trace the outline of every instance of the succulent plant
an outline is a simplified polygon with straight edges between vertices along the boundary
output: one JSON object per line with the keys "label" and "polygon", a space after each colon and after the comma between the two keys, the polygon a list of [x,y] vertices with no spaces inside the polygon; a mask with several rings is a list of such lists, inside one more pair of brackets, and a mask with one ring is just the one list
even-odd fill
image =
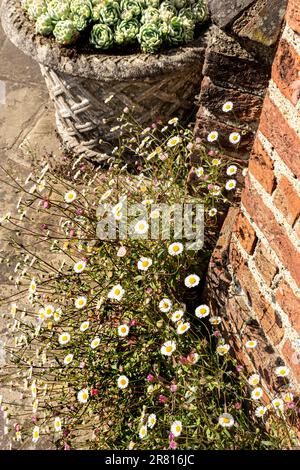
{"label": "succulent plant", "polygon": [[102,23],[100,23],[93,26],[90,36],[90,43],[94,45],[94,47],[101,49],[108,49],[112,46],[114,41],[114,37],[112,29],[107,25]]}
{"label": "succulent plant", "polygon": [[152,23],[147,23],[141,26],[138,37],[138,40],[141,46],[142,51],[148,53],[156,53],[160,48],[162,44],[163,40],[162,33],[161,35],[161,30],[157,28],[157,24],[154,22]]}
{"label": "succulent plant", "polygon": [[121,18],[123,19],[127,19],[127,20],[140,17],[142,13],[143,9],[140,1],[138,0],[121,0],[120,6],[121,10]]}
{"label": "succulent plant", "polygon": [[153,22],[161,20],[160,19],[160,12],[158,8],[150,7],[148,7],[148,8],[144,10],[142,15],[141,18],[141,23],[144,24],[149,22]]}
{"label": "succulent plant", "polygon": [[47,8],[46,4],[44,0],[33,0],[35,1],[28,2],[27,5],[27,12],[29,16],[29,18],[36,20],[38,17],[47,12]]}
{"label": "succulent plant", "polygon": [[101,22],[110,26],[114,26],[115,25],[119,22],[120,16],[120,7],[118,2],[116,1],[108,1],[101,9],[100,11],[99,18]]}
{"label": "succulent plant", "polygon": [[47,3],[47,7],[48,13],[52,19],[55,22],[68,19],[70,15],[70,4],[69,0],[48,0]]}
{"label": "succulent plant", "polygon": [[57,22],[53,31],[53,34],[56,39],[57,42],[62,45],[70,45],[74,43],[78,38],[79,34],[76,27],[72,21],[70,20],[63,20]]}
{"label": "succulent plant", "polygon": [[44,36],[48,36],[52,34],[55,26],[51,17],[48,13],[39,16],[36,21],[36,33]]}
{"label": "succulent plant", "polygon": [[122,20],[118,25],[115,31],[115,42],[119,45],[132,43],[137,40],[136,39],[140,29],[140,25],[138,21],[135,19],[131,19],[133,20]]}
{"label": "succulent plant", "polygon": [[70,3],[71,18],[76,27],[78,31],[82,31],[87,28],[92,16],[92,4],[90,1],[80,0],[71,0]]}
{"label": "succulent plant", "polygon": [[173,3],[171,1],[167,0],[162,2],[159,9],[160,11],[160,17],[164,22],[168,22],[169,21],[175,16],[177,16],[177,10]]}

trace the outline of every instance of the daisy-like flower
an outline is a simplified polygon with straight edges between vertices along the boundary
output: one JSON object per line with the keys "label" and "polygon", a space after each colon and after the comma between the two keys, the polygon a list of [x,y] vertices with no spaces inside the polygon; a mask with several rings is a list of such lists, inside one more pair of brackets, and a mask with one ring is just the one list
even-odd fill
{"label": "daisy-like flower", "polygon": [[81,322],[80,329],[81,332],[85,332],[89,327],[89,321],[84,321],[82,324]]}
{"label": "daisy-like flower", "polygon": [[171,356],[172,354],[176,349],[176,344],[174,341],[170,340],[169,340],[162,345],[161,350],[161,354],[167,356]]}
{"label": "daisy-like flower", "polygon": [[177,328],[177,334],[181,335],[182,334],[186,333],[189,329],[190,327],[190,323],[188,322],[182,323],[184,322],[179,322]]}
{"label": "daisy-like flower", "polygon": [[209,133],[207,137],[207,141],[210,142],[214,142],[218,140],[219,134],[217,131],[213,131]]}
{"label": "daisy-like flower", "polygon": [[69,355],[65,356],[64,360],[64,364],[67,365],[68,365],[72,362],[74,357],[73,354],[67,354]]}
{"label": "daisy-like flower", "polygon": [[217,209],[213,208],[209,210],[208,213],[208,214],[210,217],[214,217],[217,213]]}
{"label": "daisy-like flower", "polygon": [[178,242],[173,242],[175,243],[170,244],[168,248],[168,253],[172,256],[180,255],[183,251],[183,244]]}
{"label": "daisy-like flower", "polygon": [[184,314],[183,310],[179,310],[177,311],[176,311],[172,314],[171,319],[172,322],[177,323],[182,318]]}
{"label": "daisy-like flower", "polygon": [[245,347],[249,349],[253,349],[257,347],[257,341],[255,340],[250,340],[246,342]]}
{"label": "daisy-like flower", "polygon": [[148,426],[144,425],[139,429],[139,435],[140,439],[142,439],[146,437],[147,435],[147,427]]}
{"label": "daisy-like flower", "polygon": [[233,103],[230,101],[226,102],[225,102],[222,107],[222,111],[227,113],[228,112],[232,111],[233,107]]}
{"label": "daisy-like flower", "polygon": [[260,382],[260,378],[259,374],[253,374],[248,378],[248,382],[250,385],[255,387]]}
{"label": "daisy-like flower", "polygon": [[231,165],[227,168],[226,173],[228,176],[232,176],[236,174],[237,172],[237,166],[235,165]]}
{"label": "daisy-like flower", "polygon": [[237,181],[234,179],[232,179],[227,181],[225,187],[227,191],[230,191],[236,188]]}
{"label": "daisy-like flower", "polygon": [[220,324],[222,321],[221,317],[217,316],[214,316],[210,318],[209,321],[212,325],[216,326]]}
{"label": "daisy-like flower", "polygon": [[284,377],[288,376],[290,371],[288,367],[284,366],[280,366],[275,369],[275,373],[277,377]]}
{"label": "daisy-like flower", "polygon": [[173,422],[171,426],[171,432],[174,436],[175,437],[179,437],[181,435],[182,429],[182,422],[178,420],[177,420]]}
{"label": "daisy-like flower", "polygon": [[148,418],[147,423],[148,427],[151,429],[155,426],[157,419],[156,415],[154,414],[150,414]]}
{"label": "daisy-like flower", "polygon": [[226,344],[220,344],[216,349],[217,353],[222,356],[228,353],[228,352],[230,348],[230,346],[229,345],[225,343]]}
{"label": "daisy-like flower", "polygon": [[199,167],[195,169],[195,173],[197,176],[198,177],[202,177],[204,174],[204,169],[203,167]]}
{"label": "daisy-like flower", "polygon": [[164,298],[160,301],[159,306],[159,310],[164,313],[166,313],[170,311],[172,306],[172,302],[168,298]]}
{"label": "daisy-like flower", "polygon": [[129,379],[125,375],[121,375],[120,377],[119,375],[117,382],[118,388],[123,389],[127,388],[127,387],[129,383]]}
{"label": "daisy-like flower", "polygon": [[263,392],[262,388],[258,387],[256,387],[251,393],[251,398],[254,400],[258,400],[263,396]]}
{"label": "daisy-like flower", "polygon": [[152,199],[144,199],[142,202],[143,205],[148,206],[154,203],[154,200]]}
{"label": "daisy-like flower", "polygon": [[97,337],[95,338],[94,338],[90,344],[91,348],[94,349],[98,347],[100,343],[100,339],[101,338]]}
{"label": "daisy-like flower", "polygon": [[83,271],[86,267],[86,262],[84,261],[78,261],[74,266],[74,270],[76,273],[80,273],[83,272]]}
{"label": "daisy-like flower", "polygon": [[31,385],[31,391],[32,397],[34,400],[37,396],[37,390],[36,383],[34,380]]}
{"label": "daisy-like flower", "polygon": [[67,344],[70,340],[71,338],[69,333],[67,332],[63,332],[63,333],[59,335],[59,342],[62,346],[63,345]]}
{"label": "daisy-like flower", "polygon": [[50,318],[54,314],[54,310],[55,310],[53,306],[51,305],[46,305],[44,309],[44,313],[46,318]]}
{"label": "daisy-like flower", "polygon": [[54,422],[54,428],[55,432],[60,432],[62,427],[62,423],[60,418],[59,417],[55,417]]}
{"label": "daisy-like flower", "polygon": [[87,403],[87,402],[89,398],[89,392],[87,388],[80,390],[77,395],[77,400],[81,403]]}
{"label": "daisy-like flower", "polygon": [[61,319],[62,313],[62,312],[61,308],[57,308],[53,314],[53,318],[55,322],[57,322]]}
{"label": "daisy-like flower", "polygon": [[220,186],[216,185],[212,185],[214,186],[210,188],[210,194],[214,196],[217,196],[221,194],[221,190]]}
{"label": "daisy-like flower", "polygon": [[32,406],[32,410],[33,414],[36,414],[38,409],[38,405],[39,403],[37,399],[33,402]]}
{"label": "daisy-like flower", "polygon": [[137,266],[139,270],[146,271],[147,271],[152,264],[152,260],[150,258],[142,257],[138,262]]}
{"label": "daisy-like flower", "polygon": [[77,309],[81,309],[85,307],[87,303],[87,298],[83,296],[78,297],[75,301],[75,306]]}
{"label": "daisy-like flower", "polygon": [[148,223],[144,220],[141,220],[137,222],[134,228],[134,229],[136,233],[141,235],[146,234],[149,228],[149,227]]}
{"label": "daisy-like flower", "polygon": [[192,274],[186,277],[184,282],[186,287],[191,288],[195,287],[199,284],[200,280],[199,276],[195,274]]}
{"label": "daisy-like flower", "polygon": [[229,139],[230,142],[235,145],[239,143],[241,139],[241,137],[239,133],[235,132],[234,132],[230,134]]}
{"label": "daisy-like flower", "polygon": [[208,306],[204,304],[199,306],[198,306],[195,311],[195,315],[199,318],[204,318],[208,316],[210,312],[210,310]]}
{"label": "daisy-like flower", "polygon": [[294,398],[292,393],[291,392],[287,392],[283,394],[283,399],[285,403],[289,403],[293,402]]}
{"label": "daisy-like flower", "polygon": [[121,201],[120,203],[116,204],[112,209],[112,213],[116,221],[121,220],[123,214],[122,213],[122,209],[123,205]]}
{"label": "daisy-like flower", "polygon": [[283,411],[284,409],[284,403],[282,399],[277,397],[273,399],[271,403],[274,409],[276,410]]}
{"label": "daisy-like flower", "polygon": [[123,324],[118,327],[118,335],[121,337],[126,337],[129,333],[129,329],[128,325],[124,324]]}
{"label": "daisy-like flower", "polygon": [[168,140],[167,145],[170,149],[171,148],[177,145],[181,142],[181,138],[178,136],[174,136],[172,137]]}
{"label": "daisy-like flower", "polygon": [[34,294],[36,292],[37,286],[36,282],[34,278],[32,278],[32,279],[29,286],[29,294]]}
{"label": "daisy-like flower", "polygon": [[169,126],[170,125],[176,125],[178,122],[179,121],[177,117],[175,117],[171,119],[168,121]]}
{"label": "daisy-like flower", "polygon": [[70,190],[72,191],[68,191],[65,195],[64,198],[66,203],[71,203],[76,199],[77,195],[77,194],[74,190]]}
{"label": "daisy-like flower", "polygon": [[232,427],[234,424],[234,419],[232,415],[228,413],[222,413],[224,414],[220,415],[218,420],[219,424],[223,427],[228,428]]}
{"label": "daisy-like flower", "polygon": [[268,409],[264,406],[258,406],[260,407],[256,408],[255,412],[255,416],[258,417],[262,417],[266,414],[267,410]]}
{"label": "daisy-like flower", "polygon": [[33,430],[32,437],[32,441],[33,443],[37,443],[39,440],[40,435],[39,431],[39,427],[37,426],[35,426]]}
{"label": "daisy-like flower", "polygon": [[219,166],[221,164],[221,160],[219,159],[214,158],[213,160],[212,158],[212,165],[215,166]]}
{"label": "daisy-like flower", "polygon": [[121,300],[125,292],[121,285],[119,284],[118,284],[111,289],[108,294],[108,298],[119,301]]}
{"label": "daisy-like flower", "polygon": [[38,316],[38,318],[41,322],[45,320],[45,312],[44,308],[40,308],[42,309],[39,309]]}

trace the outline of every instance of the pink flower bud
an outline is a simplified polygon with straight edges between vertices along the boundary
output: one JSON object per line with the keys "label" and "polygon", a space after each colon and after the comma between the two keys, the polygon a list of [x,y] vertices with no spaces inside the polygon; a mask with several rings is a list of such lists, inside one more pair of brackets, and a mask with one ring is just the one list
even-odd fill
{"label": "pink flower bud", "polygon": [[178,388],[176,384],[172,384],[170,387],[170,391],[173,393],[175,393],[176,392]]}
{"label": "pink flower bud", "polygon": [[154,376],[152,374],[148,374],[147,379],[148,382],[152,382],[154,380]]}
{"label": "pink flower bud", "polygon": [[166,403],[167,399],[164,395],[160,394],[162,395],[159,395],[159,403],[163,403],[162,404]]}
{"label": "pink flower bud", "polygon": [[173,440],[171,440],[169,446],[171,447],[169,448],[173,450],[177,449],[177,443]]}
{"label": "pink flower bud", "polygon": [[45,209],[49,208],[49,201],[45,200],[44,200],[42,204],[43,208]]}

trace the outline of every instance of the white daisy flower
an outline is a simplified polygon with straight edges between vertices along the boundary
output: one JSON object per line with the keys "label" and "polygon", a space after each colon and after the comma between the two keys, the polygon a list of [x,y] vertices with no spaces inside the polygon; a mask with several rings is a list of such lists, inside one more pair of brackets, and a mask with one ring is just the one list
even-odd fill
{"label": "white daisy flower", "polygon": [[122,215],[122,211],[123,205],[121,201],[120,203],[116,204],[112,209],[112,213],[116,221],[117,220],[121,220],[123,213]]}
{"label": "white daisy flower", "polygon": [[46,318],[48,318],[52,317],[53,314],[55,309],[54,308],[52,305],[46,305],[44,309],[44,313]]}
{"label": "white daisy flower", "polygon": [[220,415],[218,420],[219,424],[223,427],[228,428],[232,427],[234,424],[234,419],[232,415],[228,413],[222,413],[224,414]]}
{"label": "white daisy flower", "polygon": [[199,306],[198,306],[195,311],[195,315],[199,318],[204,318],[208,316],[210,312],[210,310],[208,306],[204,304]]}
{"label": "white daisy flower", "polygon": [[65,356],[64,360],[64,364],[67,365],[68,365],[73,361],[74,355],[72,354],[67,354],[69,355]]}
{"label": "white daisy flower", "polygon": [[181,142],[181,138],[179,136],[176,136],[172,137],[168,140],[167,145],[170,149],[171,148],[177,145]]}
{"label": "white daisy flower", "polygon": [[219,159],[214,158],[213,160],[212,158],[212,165],[215,166],[219,166],[221,164],[221,160]]}
{"label": "white daisy flower", "polygon": [[235,179],[232,179],[227,181],[225,187],[227,191],[230,191],[236,188],[237,182]]}
{"label": "white daisy flower", "polygon": [[215,326],[219,325],[222,321],[221,317],[217,316],[214,316],[210,318],[209,321],[213,326]]}
{"label": "white daisy flower", "polygon": [[293,402],[294,398],[293,394],[291,392],[287,392],[283,394],[283,399],[285,403],[289,403]]}
{"label": "white daisy flower", "polygon": [[199,284],[200,280],[199,276],[195,274],[192,274],[186,277],[184,282],[186,287],[191,288],[195,287]]}
{"label": "white daisy flower", "polygon": [[87,403],[89,396],[89,392],[87,388],[80,390],[77,395],[77,400],[81,403]]}
{"label": "white daisy flower", "polygon": [[262,417],[266,414],[267,410],[268,409],[264,406],[260,406],[256,408],[255,412],[255,416],[258,417]]}
{"label": "white daisy flower", "polygon": [[252,374],[248,379],[248,383],[252,386],[256,386],[260,382],[260,378],[259,374]]}
{"label": "white daisy flower", "polygon": [[197,177],[202,177],[204,174],[204,169],[203,167],[199,167],[195,169],[195,174],[196,172]]}
{"label": "white daisy flower", "polygon": [[230,101],[228,101],[224,103],[222,107],[222,111],[227,113],[228,112],[232,111],[233,107],[233,103]]}
{"label": "white daisy flower", "polygon": [[120,284],[118,284],[111,289],[108,294],[108,298],[113,299],[111,300],[116,300],[120,301],[122,298],[125,292],[125,291]]}
{"label": "white daisy flower", "polygon": [[177,323],[182,318],[184,314],[183,310],[179,310],[177,311],[176,311],[172,314],[171,319],[172,322]]}
{"label": "white daisy flower", "polygon": [[39,439],[40,435],[39,431],[39,427],[37,426],[35,426],[33,430],[32,438],[32,442],[35,443],[37,443]]}
{"label": "white daisy flower", "polygon": [[34,398],[34,400],[37,396],[37,390],[36,383],[34,380],[31,385],[31,390],[32,398]]}
{"label": "white daisy flower", "polygon": [[161,354],[167,356],[171,356],[172,354],[176,349],[176,344],[174,341],[170,340],[169,340],[162,345],[161,350]]}
{"label": "white daisy flower", "polygon": [[59,335],[59,342],[62,346],[63,345],[67,344],[70,340],[71,338],[69,333],[67,332],[63,332],[63,333]]}
{"label": "white daisy flower", "polygon": [[253,349],[257,347],[257,341],[255,340],[250,340],[246,342],[245,347],[249,349]]}
{"label": "white daisy flower", "polygon": [[290,371],[288,367],[284,366],[280,366],[275,369],[275,373],[277,377],[284,377],[288,376]]}
{"label": "white daisy flower", "polygon": [[75,191],[71,190],[66,193],[64,197],[65,201],[65,202],[70,203],[71,203],[76,199],[77,195],[77,193]]}
{"label": "white daisy flower", "polygon": [[208,214],[210,217],[214,217],[217,213],[217,209],[213,208],[209,210],[208,213]]}
{"label": "white daisy flower", "polygon": [[124,324],[123,324],[118,327],[118,335],[121,337],[126,337],[129,333],[129,329],[128,325]]}
{"label": "white daisy flower", "polygon": [[239,143],[241,139],[241,135],[239,133],[235,132],[231,133],[229,137],[229,141],[233,144],[235,144],[235,145]]}
{"label": "white daisy flower", "polygon": [[98,347],[100,343],[100,339],[101,338],[97,337],[95,338],[94,338],[90,344],[91,348],[94,349]]}
{"label": "white daisy flower", "polygon": [[29,286],[29,294],[34,294],[36,292],[37,286],[37,285],[34,278],[32,278],[32,279]]}
{"label": "white daisy flower", "polygon": [[76,273],[80,273],[83,272],[83,271],[86,267],[86,262],[84,261],[78,261],[74,266],[74,270]]}
{"label": "white daisy flower", "polygon": [[147,435],[147,426],[143,425],[139,430],[139,435],[140,439],[142,439],[146,437]]}
{"label": "white daisy flower", "polygon": [[139,270],[145,271],[149,270],[148,269],[152,264],[152,260],[150,258],[142,257],[138,262],[137,266]]}
{"label": "white daisy flower", "polygon": [[134,228],[135,232],[138,234],[143,235],[141,234],[146,234],[149,228],[149,227],[148,223],[144,220],[141,220],[137,222]]}
{"label": "white daisy flower", "polygon": [[75,301],[75,306],[77,309],[81,309],[85,307],[87,303],[87,298],[83,296],[78,297]]}
{"label": "white daisy flower", "polygon": [[45,320],[45,312],[44,308],[40,308],[38,314],[38,318],[41,322]]}
{"label": "white daisy flower", "polygon": [[219,134],[217,131],[213,131],[209,133],[207,137],[208,142],[214,142],[218,140]]}
{"label": "white daisy flower", "polygon": [[168,121],[169,126],[170,125],[176,125],[178,123],[179,119],[176,117],[173,118]]}
{"label": "white daisy flower", "polygon": [[284,403],[282,399],[280,398],[274,398],[271,403],[274,409],[276,410],[283,411],[284,409]]}
{"label": "white daisy flower", "polygon": [[155,426],[157,419],[156,415],[154,414],[150,414],[148,418],[147,423],[148,427],[151,429]]}
{"label": "white daisy flower", "polygon": [[227,168],[226,173],[228,176],[232,176],[236,174],[237,172],[237,166],[235,165],[231,165]]}
{"label": "white daisy flower", "polygon": [[228,353],[228,352],[230,348],[230,346],[229,345],[225,343],[226,344],[220,344],[216,349],[217,353],[222,356]]}
{"label": "white daisy flower", "polygon": [[168,253],[172,256],[180,255],[183,251],[183,244],[178,242],[173,242],[175,243],[170,244],[168,248]]}
{"label": "white daisy flower", "polygon": [[256,387],[251,393],[251,398],[254,400],[258,400],[263,396],[263,392],[262,388],[258,387]]}
{"label": "white daisy flower", "polygon": [[54,422],[54,428],[55,432],[60,432],[62,427],[62,423],[60,418],[59,417],[55,417]]}
{"label": "white daisy flower", "polygon": [[89,321],[84,321],[82,324],[81,322],[80,329],[81,332],[85,332],[89,327]]}
{"label": "white daisy flower", "polygon": [[175,437],[179,437],[181,435],[182,429],[182,422],[178,420],[177,420],[173,422],[171,426],[171,432],[174,436]]}
{"label": "white daisy flower", "polygon": [[188,331],[190,327],[190,323],[188,322],[182,323],[184,322],[179,322],[177,328],[177,334],[181,335],[182,334],[186,333],[186,331]]}
{"label": "white daisy flower", "polygon": [[120,389],[124,389],[127,388],[127,387],[129,383],[129,379],[125,375],[121,375],[121,377],[120,375],[117,381],[117,384]]}
{"label": "white daisy flower", "polygon": [[159,310],[164,313],[166,313],[170,311],[172,306],[172,302],[168,298],[164,298],[160,301],[159,306]]}
{"label": "white daisy flower", "polygon": [[61,318],[62,314],[62,310],[61,308],[57,308],[53,314],[53,318],[55,322],[58,322]]}

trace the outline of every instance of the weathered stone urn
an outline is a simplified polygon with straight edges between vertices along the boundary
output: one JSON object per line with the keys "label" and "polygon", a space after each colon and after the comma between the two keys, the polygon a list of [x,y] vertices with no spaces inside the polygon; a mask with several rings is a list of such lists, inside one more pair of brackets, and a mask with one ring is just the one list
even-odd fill
{"label": "weathered stone urn", "polygon": [[[205,39],[201,38],[185,46],[155,55],[148,54],[110,55],[59,46],[54,40],[35,35],[34,26],[21,9],[19,0],[3,0],[1,10],[2,26],[9,39],[20,49],[39,63],[55,108],[57,129],[66,148],[78,155],[82,155],[91,160],[99,162],[106,160],[109,155],[109,148],[113,147],[119,138],[118,130],[110,131],[116,124],[116,119],[125,107],[134,107],[135,117],[143,127],[159,119],[165,120],[175,115],[182,119],[188,115],[193,107],[195,95],[199,92],[202,66],[204,58]],[[107,102],[107,98],[112,95],[113,99]]]}

